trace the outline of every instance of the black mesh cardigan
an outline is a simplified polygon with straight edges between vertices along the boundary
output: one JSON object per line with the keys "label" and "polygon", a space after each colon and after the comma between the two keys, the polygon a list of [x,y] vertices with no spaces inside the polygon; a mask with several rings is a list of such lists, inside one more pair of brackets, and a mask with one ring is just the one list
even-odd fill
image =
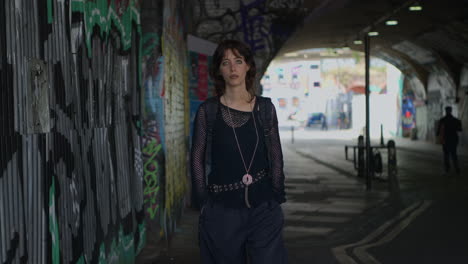
{"label": "black mesh cardigan", "polygon": [[[219,97],[211,97],[200,105],[195,117],[192,140],[191,155],[192,200],[193,206],[197,208],[201,208],[207,200],[209,195],[207,189],[207,178],[210,170],[211,158],[211,146],[213,126],[215,122],[216,115],[220,101]],[[265,142],[267,150],[269,166],[269,177],[271,177],[274,199],[280,203],[286,202],[285,196],[284,185],[283,157],[278,127],[278,122],[275,108],[270,99],[265,97],[257,96],[258,106],[254,110],[259,117],[264,133]]]}

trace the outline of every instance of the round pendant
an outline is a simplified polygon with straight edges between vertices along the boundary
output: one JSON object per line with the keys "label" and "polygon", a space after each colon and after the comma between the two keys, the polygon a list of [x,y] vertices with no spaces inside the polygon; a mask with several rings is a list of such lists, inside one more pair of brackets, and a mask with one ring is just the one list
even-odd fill
{"label": "round pendant", "polygon": [[242,179],[242,182],[247,186],[251,184],[252,184],[253,179],[251,175],[249,174],[245,174]]}

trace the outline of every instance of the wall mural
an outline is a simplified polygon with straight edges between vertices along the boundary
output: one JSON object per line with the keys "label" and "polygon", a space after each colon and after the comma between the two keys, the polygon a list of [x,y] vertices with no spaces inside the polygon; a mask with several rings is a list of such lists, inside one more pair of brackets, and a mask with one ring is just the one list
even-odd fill
{"label": "wall mural", "polygon": [[144,168],[140,140],[141,128],[138,122],[140,114],[140,55],[139,50],[141,38],[139,0],[90,0],[50,1],[4,0],[0,5],[0,71],[2,91],[1,101],[0,140],[0,263],[107,263],[132,263],[136,255],[145,245],[146,227],[143,195],[148,185],[143,186]]}
{"label": "wall mural", "polygon": [[[189,135],[191,136],[193,133],[193,125],[195,118],[196,113],[200,104],[208,98],[214,96],[214,85],[212,80],[209,76],[209,68],[211,67],[212,57],[205,54],[200,53],[193,51],[189,51],[188,56],[189,56],[188,63],[189,74],[188,81],[189,88],[190,110],[190,130]],[[191,141],[190,144],[191,147]]]}
{"label": "wall mural", "polygon": [[180,12],[183,8],[183,1],[164,0],[162,44],[162,51],[164,58],[164,91],[165,147],[166,155],[165,172],[164,209],[162,222],[166,236],[174,232],[176,220],[178,220],[185,205],[185,196],[188,189],[187,168],[188,133],[187,129],[188,125],[188,115],[184,114],[188,111],[188,87],[187,48],[185,40],[184,24]]}
{"label": "wall mural", "polygon": [[141,52],[142,60],[142,96],[141,100],[143,105],[142,110],[142,147],[144,175],[144,200],[145,212],[147,223],[148,244],[154,244],[164,236],[164,230],[162,225],[164,201],[165,153],[164,120],[164,59],[161,48],[162,8],[159,4],[160,1],[146,1],[142,3],[142,33],[143,31]]}
{"label": "wall mural", "polygon": [[468,65],[466,65],[462,68],[460,76],[460,88],[458,94],[458,95],[460,99],[459,103],[460,105],[459,116],[460,120],[461,118],[463,131],[461,133],[460,141],[461,145],[468,146]]}
{"label": "wall mural", "polygon": [[243,0],[237,1],[203,0],[199,0],[194,3],[193,14],[195,21],[195,30],[194,34],[201,38],[217,43],[221,40],[226,39],[236,39],[247,43],[256,54],[256,61],[259,72],[262,73],[281,46],[286,41],[297,25],[301,22],[305,15],[302,9],[303,0],[257,0],[251,1]]}
{"label": "wall mural", "polygon": [[192,100],[196,100],[203,101],[210,97],[214,95],[214,85],[209,75],[209,69],[211,66],[212,57],[204,54],[193,51],[189,51],[188,55],[189,57],[188,61],[189,73],[189,98]]}

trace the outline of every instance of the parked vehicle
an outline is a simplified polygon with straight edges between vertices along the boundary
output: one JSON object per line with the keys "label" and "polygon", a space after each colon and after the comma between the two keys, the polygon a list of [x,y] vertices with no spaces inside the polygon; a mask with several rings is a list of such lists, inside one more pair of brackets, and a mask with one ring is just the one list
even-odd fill
{"label": "parked vehicle", "polygon": [[326,117],[324,113],[318,112],[316,113],[311,113],[308,118],[307,121],[306,126],[309,127],[313,126],[314,125],[323,125],[323,122],[326,122]]}

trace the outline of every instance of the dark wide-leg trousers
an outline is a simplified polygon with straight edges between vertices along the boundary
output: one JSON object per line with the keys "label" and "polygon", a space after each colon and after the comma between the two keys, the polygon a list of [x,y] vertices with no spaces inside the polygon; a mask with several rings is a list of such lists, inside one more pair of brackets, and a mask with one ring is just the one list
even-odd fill
{"label": "dark wide-leg trousers", "polygon": [[209,202],[204,207],[199,219],[199,243],[201,256],[203,264],[243,264],[247,263],[252,264],[287,264],[287,253],[284,244],[282,234],[284,219],[282,210],[279,204],[275,201],[271,201],[260,204],[257,208],[241,208],[237,209],[231,208],[227,208],[222,205],[217,203]]}

